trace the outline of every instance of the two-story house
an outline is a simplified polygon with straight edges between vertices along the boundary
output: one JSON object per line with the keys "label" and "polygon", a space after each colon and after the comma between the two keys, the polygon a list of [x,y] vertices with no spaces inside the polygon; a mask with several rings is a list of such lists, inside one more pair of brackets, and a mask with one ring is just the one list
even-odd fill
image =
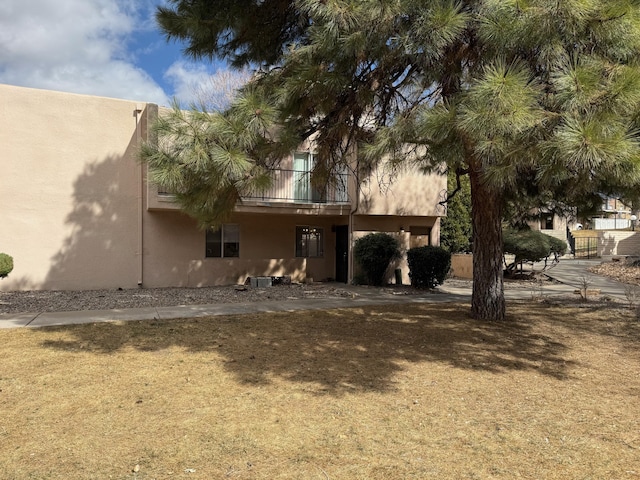
{"label": "two-story house", "polygon": [[[0,164],[2,168],[0,190],[0,251],[13,255],[15,267],[10,276],[0,282],[1,290],[36,289],[81,289],[217,285],[243,283],[247,277],[291,275],[292,281],[351,280],[354,270],[351,248],[356,237],[379,230],[397,236],[404,248],[439,242],[439,193],[446,188],[446,177],[412,172],[398,176],[390,186],[382,187],[374,171],[357,189],[353,176],[346,173],[335,186],[319,191],[313,188],[308,177],[314,161],[314,149],[303,146],[282,160],[271,189],[239,203],[231,220],[217,231],[203,231],[176,206],[170,193],[146,182],[146,167],[138,161],[138,148],[146,139],[159,107],[146,103],[0,85]],[[404,279],[408,283],[406,263],[401,263]]]}

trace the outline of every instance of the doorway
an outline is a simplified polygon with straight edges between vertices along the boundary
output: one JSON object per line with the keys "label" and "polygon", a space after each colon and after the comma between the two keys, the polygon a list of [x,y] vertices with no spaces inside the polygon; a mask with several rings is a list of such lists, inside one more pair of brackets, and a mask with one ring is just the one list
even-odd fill
{"label": "doorway", "polygon": [[335,227],[336,239],[336,262],[335,269],[337,282],[346,283],[348,282],[348,265],[349,243],[349,236],[348,225],[339,225]]}

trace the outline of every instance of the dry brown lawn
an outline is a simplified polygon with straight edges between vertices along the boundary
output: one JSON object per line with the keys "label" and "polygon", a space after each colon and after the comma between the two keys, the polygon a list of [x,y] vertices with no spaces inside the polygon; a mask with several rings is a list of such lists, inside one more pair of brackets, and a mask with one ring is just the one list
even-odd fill
{"label": "dry brown lawn", "polygon": [[510,305],[508,324],[483,324],[467,318],[468,305],[418,305],[221,317],[192,320],[133,322],[0,331],[0,478],[7,479],[368,479],[640,479],[640,323],[632,311],[591,306],[559,307],[528,303]]}

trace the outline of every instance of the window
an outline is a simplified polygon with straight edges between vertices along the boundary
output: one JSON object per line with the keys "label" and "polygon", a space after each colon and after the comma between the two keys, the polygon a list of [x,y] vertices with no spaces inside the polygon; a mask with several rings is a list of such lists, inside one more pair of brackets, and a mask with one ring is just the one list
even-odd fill
{"label": "window", "polygon": [[323,257],[323,229],[318,227],[306,226],[298,226],[296,229],[296,257]]}
{"label": "window", "polygon": [[545,224],[544,229],[553,230],[553,216],[551,215],[549,215],[545,217]]}
{"label": "window", "polygon": [[206,232],[206,257],[222,258],[233,257],[239,257],[239,225],[233,224],[226,224],[217,230],[208,229]]}

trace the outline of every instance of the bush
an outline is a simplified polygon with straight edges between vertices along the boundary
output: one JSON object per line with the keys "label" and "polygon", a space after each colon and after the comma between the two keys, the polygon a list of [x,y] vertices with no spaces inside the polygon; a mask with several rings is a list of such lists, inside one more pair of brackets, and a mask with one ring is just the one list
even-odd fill
{"label": "bush", "polygon": [[550,237],[538,231],[530,230],[506,230],[503,234],[503,240],[504,252],[515,255],[514,265],[524,262],[537,262],[547,257],[551,251]]}
{"label": "bush", "polygon": [[13,269],[13,259],[11,256],[4,253],[0,253],[0,278],[4,278],[8,276],[8,275]]}
{"label": "bush", "polygon": [[566,241],[553,237],[549,236],[550,246],[550,253],[554,254],[559,257],[565,255],[568,247],[568,245]]}
{"label": "bush", "polygon": [[400,257],[400,250],[398,241],[390,235],[385,233],[372,233],[356,240],[354,247],[354,257],[362,269],[368,283],[376,286],[383,285],[385,274],[392,260]]}
{"label": "bush", "polygon": [[443,248],[432,246],[423,246],[408,250],[407,255],[409,270],[409,275],[411,279],[411,285],[417,288],[420,287],[432,288],[443,283],[451,267],[451,254]]}
{"label": "bush", "polygon": [[512,254],[515,256],[514,262],[508,266],[508,271],[512,271],[517,265],[526,262],[537,262],[546,259],[552,255],[559,257],[565,254],[567,249],[567,242],[545,234],[539,231],[529,230],[506,230],[503,234],[503,238],[504,252]]}

